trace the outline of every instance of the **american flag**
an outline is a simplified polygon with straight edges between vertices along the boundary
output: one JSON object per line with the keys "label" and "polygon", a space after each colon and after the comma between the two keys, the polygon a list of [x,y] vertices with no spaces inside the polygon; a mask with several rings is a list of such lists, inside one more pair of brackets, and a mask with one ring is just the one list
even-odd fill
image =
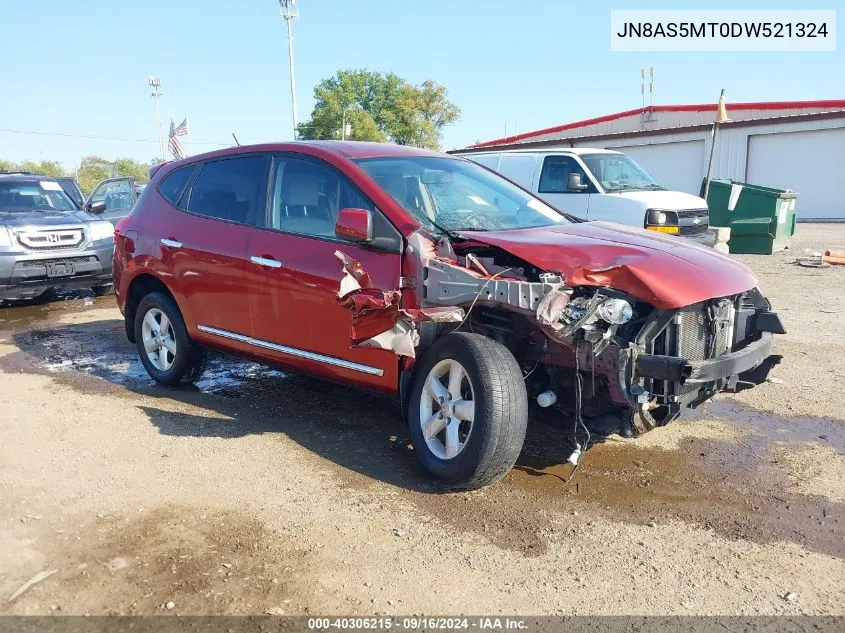
{"label": "american flag", "polygon": [[180,141],[178,137],[187,135],[189,133],[187,119],[184,119],[182,123],[177,126],[176,127],[171,119],[168,146],[169,150],[175,159],[180,159],[186,157]]}

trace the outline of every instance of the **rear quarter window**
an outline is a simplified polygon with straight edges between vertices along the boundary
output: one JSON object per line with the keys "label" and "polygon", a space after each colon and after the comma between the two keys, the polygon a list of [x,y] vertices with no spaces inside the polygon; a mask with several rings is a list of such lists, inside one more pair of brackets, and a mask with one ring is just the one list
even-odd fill
{"label": "rear quarter window", "polygon": [[257,225],[263,220],[264,204],[267,185],[268,158],[265,154],[250,155],[216,160],[205,163],[192,185],[187,206],[188,211],[211,218],[246,224]]}
{"label": "rear quarter window", "polygon": [[176,170],[163,179],[158,188],[160,193],[164,197],[175,206],[180,206],[179,201],[184,191],[186,186],[197,167],[196,165],[190,165]]}

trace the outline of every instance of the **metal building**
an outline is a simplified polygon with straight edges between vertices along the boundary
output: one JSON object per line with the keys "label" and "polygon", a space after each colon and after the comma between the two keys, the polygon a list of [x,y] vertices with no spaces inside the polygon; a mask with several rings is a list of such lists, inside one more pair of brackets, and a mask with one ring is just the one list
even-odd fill
{"label": "metal building", "polygon": [[[713,162],[712,177],[793,190],[799,193],[798,220],[845,220],[845,196],[840,186],[845,176],[845,100],[767,102],[727,104],[730,121],[720,125]],[[476,144],[462,151],[521,148],[595,147],[619,150],[630,155],[666,187],[699,195],[709,159],[712,126],[717,114],[717,104],[645,107]]]}

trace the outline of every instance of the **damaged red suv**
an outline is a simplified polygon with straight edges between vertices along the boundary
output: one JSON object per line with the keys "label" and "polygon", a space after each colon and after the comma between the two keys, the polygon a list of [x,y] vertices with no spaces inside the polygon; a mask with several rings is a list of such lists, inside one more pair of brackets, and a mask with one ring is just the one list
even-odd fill
{"label": "damaged red suv", "polygon": [[771,353],[772,334],[785,332],[749,269],[726,255],[679,239],[603,222],[577,222],[497,174],[462,158],[388,144],[308,142],[230,148],[163,165],[153,176],[130,215],[116,229],[114,281],[129,340],[135,343],[145,369],[158,382],[174,386],[195,381],[204,370],[209,347],[398,397],[419,459],[431,474],[457,488],[476,488],[500,479],[518,459],[526,430],[529,398],[561,410],[586,430],[596,419],[612,420],[623,434],[639,433],[672,420],[684,408],[697,406],[719,391],[736,388],[741,374],[762,364]]}

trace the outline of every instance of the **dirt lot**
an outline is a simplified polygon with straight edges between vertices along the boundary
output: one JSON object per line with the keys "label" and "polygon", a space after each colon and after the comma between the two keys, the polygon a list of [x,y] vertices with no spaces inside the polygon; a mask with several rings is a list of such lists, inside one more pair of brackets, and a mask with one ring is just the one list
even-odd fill
{"label": "dirt lot", "polygon": [[[845,367],[845,268],[809,269],[792,264],[804,248],[845,247],[845,225],[801,225],[792,250],[772,257],[745,256],[790,332],[775,342],[781,361],[770,374],[774,382],[712,402],[698,415],[630,441],[614,436],[589,450],[572,481],[563,440],[571,421],[535,419],[516,469],[499,484],[474,493],[446,494],[428,482],[411,452],[395,404],[309,379],[218,356],[196,390],[170,390],[152,385],[136,359],[111,296],[94,300],[81,293],[38,305],[0,309],[0,614],[248,614],[275,613],[764,614],[792,613],[845,614]],[[41,571],[54,572],[11,602],[9,597]]]}

